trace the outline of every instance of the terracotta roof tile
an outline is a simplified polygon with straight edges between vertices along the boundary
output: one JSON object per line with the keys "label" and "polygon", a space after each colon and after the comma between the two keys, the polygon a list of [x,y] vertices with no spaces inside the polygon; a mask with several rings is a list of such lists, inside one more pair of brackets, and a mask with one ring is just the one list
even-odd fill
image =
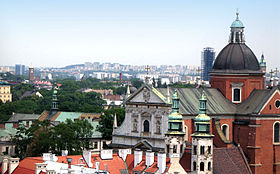
{"label": "terracotta roof tile", "polygon": [[102,160],[98,154],[94,154],[91,159],[93,164],[93,169],[95,166],[95,158],[98,161],[100,165],[99,164],[99,169],[101,170],[105,170],[105,166],[107,165],[107,169],[109,173],[117,174],[121,174],[120,170],[123,169],[123,170],[126,169],[124,161],[116,154],[113,154],[113,159]]}
{"label": "terracotta roof tile", "polygon": [[216,174],[225,174],[223,173],[232,174],[241,174],[239,173],[246,174],[251,174],[251,171],[243,153],[241,148],[239,147],[233,147],[229,148],[214,148],[213,165],[213,172]]}

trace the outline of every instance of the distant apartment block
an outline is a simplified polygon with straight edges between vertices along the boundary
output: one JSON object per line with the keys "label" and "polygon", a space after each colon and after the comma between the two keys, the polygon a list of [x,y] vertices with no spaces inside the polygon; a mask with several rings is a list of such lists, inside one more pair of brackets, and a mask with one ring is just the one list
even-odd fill
{"label": "distant apartment block", "polygon": [[208,81],[210,80],[210,76],[209,73],[212,69],[213,64],[215,57],[215,53],[213,48],[207,47],[203,49],[201,57],[201,77],[203,81]]}
{"label": "distant apartment block", "polygon": [[25,65],[17,64],[15,66],[15,75],[24,75],[25,69]]}

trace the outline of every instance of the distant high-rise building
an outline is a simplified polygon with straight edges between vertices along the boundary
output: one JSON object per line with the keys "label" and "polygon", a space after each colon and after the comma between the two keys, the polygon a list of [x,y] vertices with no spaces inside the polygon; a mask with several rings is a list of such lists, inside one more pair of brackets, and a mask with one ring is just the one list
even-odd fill
{"label": "distant high-rise building", "polygon": [[25,65],[17,64],[15,66],[15,74],[18,75],[23,75],[25,71]]}
{"label": "distant high-rise building", "polygon": [[210,81],[210,77],[209,73],[212,69],[213,64],[215,57],[215,53],[213,48],[207,47],[203,49],[201,57],[201,76],[202,80],[206,81]]}
{"label": "distant high-rise building", "polygon": [[31,67],[29,69],[29,81],[34,81],[34,69],[35,68]]}

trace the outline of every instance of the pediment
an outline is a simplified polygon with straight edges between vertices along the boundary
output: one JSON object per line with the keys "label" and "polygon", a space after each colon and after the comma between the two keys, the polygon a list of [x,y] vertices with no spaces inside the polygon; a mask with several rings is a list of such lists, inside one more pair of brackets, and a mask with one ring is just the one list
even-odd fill
{"label": "pediment", "polygon": [[148,103],[163,104],[167,104],[165,100],[166,100],[164,96],[158,91],[154,88],[144,85],[135,93],[131,96],[130,96],[126,102],[135,103]]}

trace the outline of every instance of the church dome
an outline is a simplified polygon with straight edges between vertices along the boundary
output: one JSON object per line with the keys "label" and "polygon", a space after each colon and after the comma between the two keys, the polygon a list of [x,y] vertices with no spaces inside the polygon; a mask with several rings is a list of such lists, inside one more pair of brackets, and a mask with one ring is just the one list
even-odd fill
{"label": "church dome", "polygon": [[211,73],[220,73],[249,74],[257,74],[262,73],[259,63],[256,57],[253,52],[245,43],[244,31],[244,27],[243,23],[239,20],[239,16],[238,18],[239,13],[236,13],[236,18],[234,22],[232,24],[230,28],[231,28],[231,32],[228,45],[224,47],[215,60]]}
{"label": "church dome", "polygon": [[258,60],[252,51],[246,44],[242,43],[230,43],[225,47],[224,47],[215,60],[213,67],[212,72],[225,72],[232,73],[230,72],[248,73],[261,72],[261,71]]}

